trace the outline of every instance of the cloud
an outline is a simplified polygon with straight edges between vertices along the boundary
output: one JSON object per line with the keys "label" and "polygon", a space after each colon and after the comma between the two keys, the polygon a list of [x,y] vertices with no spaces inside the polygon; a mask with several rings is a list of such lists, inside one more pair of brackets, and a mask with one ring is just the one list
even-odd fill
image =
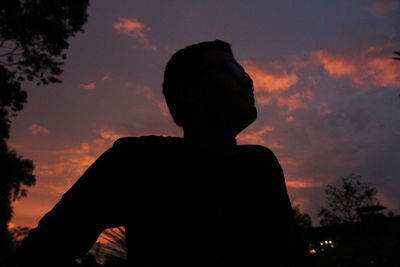
{"label": "cloud", "polygon": [[291,72],[287,70],[279,64],[275,63],[269,64],[261,64],[251,60],[247,60],[242,62],[242,63],[246,70],[252,78],[254,82],[255,94],[257,103],[264,105],[272,103],[285,108],[289,111],[292,111],[300,109],[306,109],[307,106],[304,100],[307,99],[312,98],[312,94],[310,90],[296,91],[295,88],[299,81],[299,77],[295,72]]}
{"label": "cloud", "polygon": [[320,63],[321,63],[330,76],[336,78],[340,78],[348,76],[353,74],[357,72],[357,67],[348,60],[342,56],[335,55],[326,50],[320,50],[312,52],[312,56],[316,57],[319,62]]}
{"label": "cloud", "polygon": [[366,90],[378,87],[387,87],[391,86],[396,87],[400,87],[400,64],[396,61],[392,60],[389,54],[384,53],[388,51],[388,47],[370,46],[361,49],[351,54],[342,52],[342,53],[333,51],[328,49],[322,49],[312,52],[310,55],[316,59],[317,63],[321,64],[330,77],[338,79],[349,79],[355,87]]}
{"label": "cloud", "polygon": [[360,174],[367,180],[381,179],[376,184],[386,203],[390,203],[391,208],[399,204],[395,189],[387,184],[394,184],[393,174],[400,170],[394,159],[398,157],[398,128],[398,98],[392,87],[400,89],[400,63],[391,59],[394,46],[389,41],[373,44],[359,43],[349,50],[327,47],[312,51],[303,58],[294,57],[281,61],[270,63],[252,60],[244,61],[243,65],[254,81],[259,114],[259,119],[236,139],[242,144],[247,143],[263,145],[272,149],[283,167],[290,196],[300,200],[304,211],[310,213],[316,223],[318,209],[325,204],[324,186],[335,182],[337,178],[354,173]]}
{"label": "cloud", "polygon": [[[155,110],[158,110],[160,115],[165,118],[171,118],[171,116],[167,105],[165,101],[166,100],[161,100],[153,94],[153,89],[150,87],[142,84],[138,84],[133,87],[135,91],[135,93],[139,95],[149,101],[153,106]],[[132,86],[132,83],[126,81],[125,86],[129,87]]]}
{"label": "cloud", "polygon": [[170,112],[166,102],[164,101],[159,101],[157,104],[157,106],[163,117],[171,118]]}
{"label": "cloud", "polygon": [[156,51],[157,50],[157,46],[153,44],[151,44],[148,38],[147,33],[149,30],[150,32],[150,27],[147,26],[135,18],[119,18],[117,22],[115,23],[114,24],[114,29],[121,34],[123,34],[133,38],[137,40],[138,43],[132,46],[134,48],[144,48],[150,50]]}
{"label": "cloud", "polygon": [[103,81],[107,81],[111,79],[110,76],[110,72],[105,73],[107,74],[103,74],[105,75],[101,77],[102,82]]}
{"label": "cloud", "polygon": [[[76,145],[56,150],[51,152],[51,157],[47,158],[47,160],[39,160],[35,161],[36,168],[35,166],[34,174],[42,181],[52,181],[43,183],[36,188],[47,194],[60,195],[66,192],[75,182],[89,167],[98,157],[108,149],[112,147],[114,141],[122,137],[147,135],[156,133],[149,133],[141,131],[132,126],[126,125],[118,125],[120,126],[104,127],[99,130],[97,136],[93,139],[89,140],[85,140]],[[159,133],[159,135],[170,136],[174,134],[165,134]]]}
{"label": "cloud", "polygon": [[321,182],[317,182],[310,180],[303,179],[299,179],[297,180],[290,180],[286,181],[287,188],[288,187],[297,189],[301,189],[313,187],[321,187],[322,185],[322,183]]}
{"label": "cloud", "polygon": [[386,15],[399,9],[399,1],[397,0],[373,0],[373,1],[365,5],[364,8],[372,14],[374,15],[381,16]]}
{"label": "cloud", "polygon": [[117,21],[114,25],[114,29],[123,34],[125,34],[131,37],[133,37],[141,39],[145,39],[146,37],[144,31],[149,29],[145,26],[145,25],[134,18],[119,18],[118,23]]}
{"label": "cloud", "polygon": [[238,143],[243,144],[257,144],[267,146],[274,149],[281,148],[281,145],[275,142],[274,143],[268,142],[266,136],[270,133],[274,131],[273,127],[266,125],[261,126],[263,127],[257,129],[257,128],[253,127],[241,133],[237,136],[237,139]]}
{"label": "cloud", "polygon": [[246,70],[251,76],[254,82],[255,86],[256,92],[266,92],[270,93],[286,91],[298,82],[298,76],[294,73],[289,73],[277,65],[268,67],[262,65],[250,60],[242,62]]}
{"label": "cloud", "polygon": [[86,84],[82,83],[80,85],[81,87],[89,91],[94,91],[96,88],[96,84],[93,82],[91,82]]}
{"label": "cloud", "polygon": [[135,87],[135,92],[139,95],[149,100],[153,100],[155,99],[152,88],[148,86],[141,84],[137,84]]}
{"label": "cloud", "polygon": [[31,135],[35,136],[43,134],[45,135],[49,134],[49,130],[48,129],[43,127],[36,124],[32,124],[29,128],[29,131]]}
{"label": "cloud", "polygon": [[123,137],[129,136],[130,135],[128,132],[121,129],[118,129],[107,127],[104,128],[100,130],[100,135],[102,139],[106,140],[115,141],[120,138]]}

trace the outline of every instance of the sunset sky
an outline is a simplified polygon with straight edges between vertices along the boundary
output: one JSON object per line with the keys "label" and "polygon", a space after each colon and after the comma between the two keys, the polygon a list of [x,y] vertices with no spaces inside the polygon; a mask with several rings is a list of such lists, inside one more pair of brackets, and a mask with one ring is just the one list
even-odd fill
{"label": "sunset sky", "polygon": [[400,61],[391,60],[393,50],[400,50],[400,2],[396,0],[284,0],[264,1],[216,0],[122,1],[92,0],[85,32],[70,40],[70,47],[62,76],[63,83],[40,87],[27,83],[22,85],[29,93],[28,103],[13,121],[9,145],[23,156],[34,161],[37,185],[29,189],[28,197],[14,204],[13,225],[35,227],[38,221],[101,153],[111,146],[114,140],[122,136],[161,135],[182,136],[182,132],[172,121],[161,93],[161,84],[165,65],[175,51],[196,42],[219,39],[229,42],[237,59],[254,79],[259,119],[237,138],[239,143],[261,144],[272,149],[278,158],[284,170],[289,193],[302,210],[312,216],[314,225],[318,225],[317,211],[325,202],[324,188],[341,177],[354,173],[360,175],[378,189],[380,202],[400,216]]}

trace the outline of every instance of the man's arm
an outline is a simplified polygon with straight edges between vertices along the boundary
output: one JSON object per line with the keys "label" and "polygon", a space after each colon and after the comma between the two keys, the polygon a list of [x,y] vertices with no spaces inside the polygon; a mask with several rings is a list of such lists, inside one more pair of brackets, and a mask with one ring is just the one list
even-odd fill
{"label": "man's arm", "polygon": [[283,215],[282,218],[286,221],[280,224],[281,226],[286,228],[286,240],[291,240],[288,245],[289,250],[291,250],[292,258],[288,261],[292,262],[293,266],[304,267],[309,267],[314,266],[309,255],[304,242],[300,233],[300,230],[296,221],[295,222],[294,214],[287,190],[284,173],[282,168],[278,160],[272,151],[268,149],[266,149],[270,159],[269,162],[271,162],[274,175],[276,179],[275,189],[278,195],[277,200],[280,200],[281,202],[279,206]]}
{"label": "man's arm", "polygon": [[23,241],[21,247],[17,248],[16,260],[19,266],[58,266],[58,263],[63,262],[71,261],[82,256],[88,252],[104,229],[124,224],[120,210],[120,203],[119,190],[122,180],[120,176],[120,160],[114,148],[111,148],[98,158],[96,161],[62,197],[55,207],[40,220],[38,227],[30,231],[29,235]]}

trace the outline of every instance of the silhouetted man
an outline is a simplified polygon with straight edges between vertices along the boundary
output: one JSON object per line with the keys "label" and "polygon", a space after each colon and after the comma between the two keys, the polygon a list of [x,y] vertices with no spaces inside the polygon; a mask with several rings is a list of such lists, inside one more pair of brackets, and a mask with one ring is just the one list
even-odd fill
{"label": "silhouetted man", "polygon": [[57,266],[58,262],[72,260],[86,254],[103,230],[113,227],[126,226],[128,253],[128,263],[133,266],[305,266],[304,255],[305,251],[299,242],[282,170],[274,154],[266,147],[255,145],[237,145],[235,137],[257,118],[251,78],[234,58],[229,44],[221,41],[214,41],[191,45],[174,54],[165,69],[163,92],[174,120],[184,131],[184,138],[151,136],[121,138],[93,164],[62,198],[56,206],[40,220],[38,227],[32,230],[18,251],[19,266]]}

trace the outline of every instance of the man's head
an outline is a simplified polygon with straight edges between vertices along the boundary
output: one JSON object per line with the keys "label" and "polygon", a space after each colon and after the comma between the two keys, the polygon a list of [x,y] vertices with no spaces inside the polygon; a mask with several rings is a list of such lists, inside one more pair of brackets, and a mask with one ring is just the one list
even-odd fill
{"label": "man's head", "polygon": [[225,42],[217,40],[218,41],[204,42],[192,45],[176,52],[167,64],[164,75],[163,91],[168,107],[175,122],[185,130],[191,128],[196,128],[199,123],[206,127],[219,128],[226,131],[229,131],[236,135],[254,121],[258,115],[254,105],[253,86],[252,80],[234,58],[230,45]]}

